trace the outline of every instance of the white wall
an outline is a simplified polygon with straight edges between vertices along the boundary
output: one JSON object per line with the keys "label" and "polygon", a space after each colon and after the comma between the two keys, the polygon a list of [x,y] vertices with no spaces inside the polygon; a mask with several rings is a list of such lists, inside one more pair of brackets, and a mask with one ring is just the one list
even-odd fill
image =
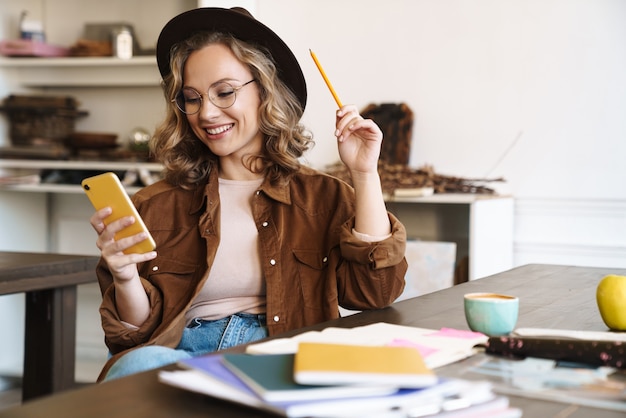
{"label": "white wall", "polygon": [[626,267],[626,185],[622,167],[626,152],[626,2],[619,0],[321,0],[312,1],[257,0],[257,17],[276,30],[295,51],[308,79],[309,101],[305,119],[316,135],[317,146],[308,158],[317,167],[337,159],[332,133],[335,105],[307,51],[313,48],[343,102],[363,107],[372,102],[406,102],[416,114],[410,162],[413,167],[431,163],[438,173],[470,177],[503,177],[508,181],[498,189],[516,197],[515,264],[538,262]]}
{"label": "white wall", "polygon": [[[292,1],[288,0],[258,0],[258,16],[285,38],[295,51],[306,73],[310,92],[307,120],[317,134],[319,149],[310,156],[315,164],[325,163],[334,149],[331,137],[334,103],[308,54],[308,47],[315,51],[343,101],[363,106],[371,102],[405,101],[414,110],[416,118],[411,159],[412,165],[433,164],[438,171],[469,176],[506,176],[516,197],[579,198],[626,198],[626,187],[615,188],[606,166],[617,166],[622,161],[626,131],[626,47],[626,2],[619,0],[341,0]],[[506,158],[496,165],[521,132],[521,137]]]}

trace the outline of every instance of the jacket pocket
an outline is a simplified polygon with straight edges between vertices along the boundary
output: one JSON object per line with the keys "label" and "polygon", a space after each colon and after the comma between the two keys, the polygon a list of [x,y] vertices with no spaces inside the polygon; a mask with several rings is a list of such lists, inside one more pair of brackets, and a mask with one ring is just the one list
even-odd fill
{"label": "jacket pocket", "polygon": [[303,303],[307,308],[314,309],[321,309],[337,298],[336,293],[336,285],[330,282],[328,275],[328,260],[327,256],[319,251],[313,250],[295,250],[294,248],[293,253],[297,262],[298,281],[300,285]]}
{"label": "jacket pocket", "polygon": [[141,268],[145,272],[146,276],[150,276],[154,274],[169,273],[187,274],[195,272],[199,266],[194,263],[187,263],[177,260],[164,257],[157,257],[156,259],[150,260]]}
{"label": "jacket pocket", "polygon": [[142,276],[146,278],[162,290],[175,288],[177,294],[183,289],[187,289],[195,284],[192,279],[201,266],[193,263],[187,263],[164,257],[157,257],[156,259],[148,261],[141,269]]}

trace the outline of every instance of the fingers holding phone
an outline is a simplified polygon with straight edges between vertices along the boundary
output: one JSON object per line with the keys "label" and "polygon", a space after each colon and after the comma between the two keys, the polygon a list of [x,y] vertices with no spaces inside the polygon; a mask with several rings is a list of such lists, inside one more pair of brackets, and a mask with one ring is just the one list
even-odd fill
{"label": "fingers holding phone", "polygon": [[134,217],[125,217],[110,223],[106,226],[99,235],[96,244],[101,251],[102,256],[106,261],[111,272],[117,281],[126,281],[138,278],[138,273],[137,264],[156,258],[156,252],[152,251],[141,253],[127,252],[128,249],[141,244],[148,237],[144,231],[117,240],[116,236],[125,229],[134,224]]}
{"label": "fingers holding phone", "polygon": [[[97,243],[98,248],[103,251],[109,246],[108,253],[115,253],[120,252],[128,255],[137,254],[146,254],[152,251],[151,249],[144,253],[135,253],[132,248],[141,248],[144,241],[151,239],[150,234],[143,229],[138,232],[131,235],[127,230],[133,227],[137,220],[132,216],[128,216],[116,220],[106,224],[106,217],[102,218],[102,222],[98,222],[94,228],[96,231],[100,231]],[[99,210],[94,216],[98,217]]]}
{"label": "fingers holding phone", "polygon": [[[157,247],[139,214],[132,203],[118,177],[110,172],[84,179],[81,184],[84,190],[97,212],[91,220],[92,225],[98,234],[107,229],[111,223],[118,222],[115,227],[109,230],[115,230],[115,240],[119,240],[143,233],[140,240],[127,247],[122,244],[124,254],[134,253],[141,254],[152,251]],[[110,212],[107,217],[106,207],[110,208]],[[124,244],[130,241],[125,239]],[[132,217],[134,221],[127,219]]]}

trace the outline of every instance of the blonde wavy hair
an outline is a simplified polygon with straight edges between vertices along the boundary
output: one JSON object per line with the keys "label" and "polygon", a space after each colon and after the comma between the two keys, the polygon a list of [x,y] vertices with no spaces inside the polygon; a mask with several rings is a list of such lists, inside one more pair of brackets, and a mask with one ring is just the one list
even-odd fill
{"label": "blonde wavy hair", "polygon": [[250,169],[263,174],[273,182],[285,181],[300,168],[300,158],[314,143],[311,134],[300,122],[304,110],[295,95],[278,77],[276,66],[266,51],[235,38],[231,35],[217,32],[201,32],[174,46],[171,52],[170,66],[173,71],[161,82],[166,102],[166,117],[156,130],[150,142],[150,150],[155,159],[163,164],[165,179],[172,184],[189,190],[207,181],[210,170],[218,166],[219,160],[194,134],[188,122],[185,114],[178,110],[173,100],[183,85],[183,68],[191,53],[208,45],[218,43],[229,47],[236,57],[249,68],[259,87],[261,103],[259,109],[260,129],[265,138],[261,155],[249,155],[243,163]]}

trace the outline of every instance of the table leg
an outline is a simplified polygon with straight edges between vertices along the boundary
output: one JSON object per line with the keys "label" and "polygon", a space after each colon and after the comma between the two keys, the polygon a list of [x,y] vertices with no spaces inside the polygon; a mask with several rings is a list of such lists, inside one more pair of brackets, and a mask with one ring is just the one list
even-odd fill
{"label": "table leg", "polygon": [[75,383],[75,357],[77,286],[63,287],[26,293],[25,344],[24,358],[23,391],[22,397],[24,401],[74,387]]}

